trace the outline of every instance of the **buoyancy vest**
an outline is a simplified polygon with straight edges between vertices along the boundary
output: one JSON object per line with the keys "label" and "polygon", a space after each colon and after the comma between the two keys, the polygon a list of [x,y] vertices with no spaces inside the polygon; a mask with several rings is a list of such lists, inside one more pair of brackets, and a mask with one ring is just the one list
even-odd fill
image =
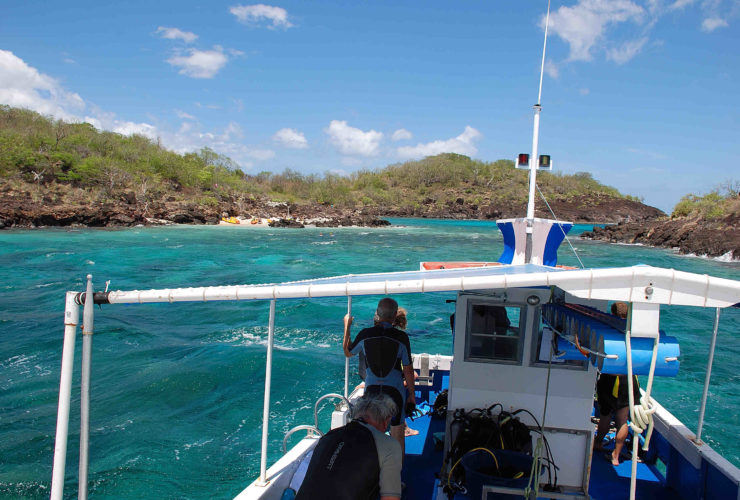
{"label": "buoyancy vest", "polygon": [[379,491],[380,468],[377,449],[372,432],[356,420],[345,426],[332,430],[321,438],[314,451],[304,480],[296,496],[296,500],[364,500],[377,498]]}

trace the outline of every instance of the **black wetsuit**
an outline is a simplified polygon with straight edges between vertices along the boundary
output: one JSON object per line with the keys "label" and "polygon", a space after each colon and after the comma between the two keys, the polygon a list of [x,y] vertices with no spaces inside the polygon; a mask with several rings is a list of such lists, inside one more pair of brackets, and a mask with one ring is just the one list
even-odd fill
{"label": "black wetsuit", "polygon": [[394,426],[399,425],[405,416],[405,403],[407,391],[403,383],[403,374],[402,367],[411,364],[411,350],[408,335],[403,331],[393,327],[388,323],[384,322],[373,327],[361,330],[348,348],[352,354],[364,354],[366,361],[365,394],[372,394],[382,393],[390,395],[397,407],[397,412],[390,423]]}
{"label": "black wetsuit", "polygon": [[379,494],[380,467],[377,448],[372,432],[359,422],[353,421],[345,426],[332,430],[321,438],[314,451],[304,480],[296,496],[296,500],[375,500]]}
{"label": "black wetsuit", "polygon": [[[602,415],[608,415],[616,411],[629,406],[629,400],[628,377],[625,375],[617,375],[601,374],[597,382],[597,401],[599,405],[599,413]],[[634,405],[640,404],[641,397],[639,384],[636,376],[633,375],[633,389]],[[619,384],[615,394],[615,383]]]}

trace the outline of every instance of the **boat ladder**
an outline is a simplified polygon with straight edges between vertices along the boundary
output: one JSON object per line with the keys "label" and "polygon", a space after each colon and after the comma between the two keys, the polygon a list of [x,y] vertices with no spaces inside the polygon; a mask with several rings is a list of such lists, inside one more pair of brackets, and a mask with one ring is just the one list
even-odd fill
{"label": "boat ladder", "polygon": [[289,437],[296,432],[303,430],[307,431],[306,437],[320,437],[325,434],[319,429],[318,418],[318,409],[319,405],[323,400],[331,398],[341,399],[344,403],[339,405],[337,409],[347,410],[349,414],[349,419],[352,420],[352,406],[349,400],[345,397],[336,393],[329,393],[320,397],[316,402],[314,406],[314,425],[299,425],[292,428],[284,435],[282,446],[283,453],[287,453],[287,442]]}

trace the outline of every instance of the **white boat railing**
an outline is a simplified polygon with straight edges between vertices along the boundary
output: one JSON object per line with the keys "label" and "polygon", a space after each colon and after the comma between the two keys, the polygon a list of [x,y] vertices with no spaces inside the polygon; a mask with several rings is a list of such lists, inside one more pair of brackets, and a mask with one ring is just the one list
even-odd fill
{"label": "white boat railing", "polygon": [[[444,271],[432,273],[433,278],[419,279],[412,273],[397,273],[398,279],[321,284],[299,283],[190,288],[121,292],[93,293],[92,276],[88,275],[86,293],[66,292],[63,347],[51,493],[51,500],[61,500],[64,484],[76,332],[79,321],[79,307],[84,304],[83,321],[83,337],[79,489],[80,498],[87,498],[90,373],[94,311],[94,303],[159,303],[187,301],[201,301],[270,300],[267,351],[259,485],[267,485],[267,446],[276,304],[277,298],[306,298],[347,296],[350,314],[352,295],[379,295],[537,286],[556,286],[579,297],[659,304],[675,304],[717,308],[696,441],[700,442],[717,333],[720,307],[728,307],[740,302],[740,283],[732,280],[646,266],[635,266],[630,268],[595,270],[580,270],[453,277],[446,277]],[[345,360],[345,395],[348,389],[349,371]]]}
{"label": "white boat railing", "polygon": [[704,418],[712,369],[718,331],[720,316],[720,308],[717,308],[715,316],[713,332],[711,340],[703,391],[700,407],[696,437],[695,440],[696,444],[702,444],[701,440],[701,436],[703,428]]}

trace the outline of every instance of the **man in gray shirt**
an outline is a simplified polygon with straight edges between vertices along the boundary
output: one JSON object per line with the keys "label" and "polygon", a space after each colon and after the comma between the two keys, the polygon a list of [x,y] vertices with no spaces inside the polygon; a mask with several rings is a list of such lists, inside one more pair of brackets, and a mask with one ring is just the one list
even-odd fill
{"label": "man in gray shirt", "polygon": [[354,420],[345,426],[332,430],[320,439],[314,451],[303,482],[295,500],[345,500],[376,499],[379,495],[381,500],[400,500],[402,491],[401,480],[402,458],[400,444],[395,440],[384,433],[396,411],[396,405],[388,395],[381,394],[363,396],[354,407]]}

